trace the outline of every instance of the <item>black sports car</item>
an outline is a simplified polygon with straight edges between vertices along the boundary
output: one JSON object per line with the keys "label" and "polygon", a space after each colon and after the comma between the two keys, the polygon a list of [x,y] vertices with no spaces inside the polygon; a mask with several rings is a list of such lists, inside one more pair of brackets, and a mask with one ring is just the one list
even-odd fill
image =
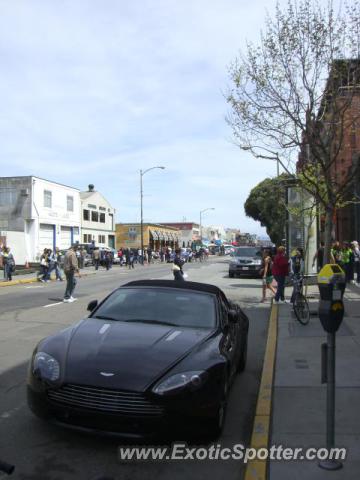
{"label": "black sports car", "polygon": [[33,354],[29,368],[27,389],[29,407],[38,416],[72,428],[111,433],[132,437],[154,437],[166,431],[203,432],[216,438],[223,426],[229,388],[236,372],[245,369],[249,320],[237,304],[229,302],[220,289],[209,284],[163,280],[144,280],[131,282],[115,290],[100,304],[95,300],[88,305],[91,315],[73,326],[40,341]]}

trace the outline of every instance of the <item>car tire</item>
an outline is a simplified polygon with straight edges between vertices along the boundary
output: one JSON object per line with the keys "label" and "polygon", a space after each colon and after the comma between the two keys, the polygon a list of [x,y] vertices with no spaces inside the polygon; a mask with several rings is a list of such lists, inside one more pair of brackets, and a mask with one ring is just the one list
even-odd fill
{"label": "car tire", "polygon": [[247,358],[247,351],[248,339],[246,338],[241,354],[238,364],[237,368],[237,372],[240,373],[244,371],[246,366]]}
{"label": "car tire", "polygon": [[234,273],[233,272],[229,272],[229,278],[234,278]]}
{"label": "car tire", "polygon": [[210,418],[207,424],[207,429],[208,433],[207,437],[211,440],[216,440],[221,434],[224,427],[226,415],[227,407],[228,400],[229,386],[228,380],[225,380],[223,388],[223,396],[215,416]]}

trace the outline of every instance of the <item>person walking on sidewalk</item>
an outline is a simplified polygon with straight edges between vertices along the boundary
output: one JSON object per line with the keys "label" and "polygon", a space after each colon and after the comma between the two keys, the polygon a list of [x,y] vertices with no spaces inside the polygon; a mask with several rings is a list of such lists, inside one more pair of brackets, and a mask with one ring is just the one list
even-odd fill
{"label": "person walking on sidewalk", "polygon": [[64,271],[66,278],[67,283],[63,301],[66,303],[71,303],[76,299],[72,296],[76,285],[75,273],[77,273],[79,277],[81,277],[78,264],[78,260],[76,254],[76,246],[71,246],[65,255],[64,262]]}
{"label": "person walking on sidewalk", "polygon": [[289,261],[285,253],[285,246],[279,246],[277,250],[277,254],[275,256],[273,261],[272,272],[274,276],[277,283],[277,288],[275,296],[275,303],[285,303],[285,298],[284,294],[285,286],[285,279],[288,274],[289,270]]}
{"label": "person walking on sidewalk", "polygon": [[275,296],[276,292],[272,284],[273,280],[272,271],[272,260],[269,249],[265,249],[263,253],[262,266],[261,273],[262,271],[262,303],[266,301],[266,292],[268,288]]}
{"label": "person walking on sidewalk", "polygon": [[15,260],[13,255],[10,250],[10,247],[6,247],[3,254],[4,269],[4,273],[5,281],[12,281],[12,273],[14,272],[15,268]]}
{"label": "person walking on sidewalk", "polygon": [[345,273],[346,279],[346,283],[350,283],[353,279],[354,275],[354,261],[353,252],[348,242],[343,242],[342,252],[343,266]]}

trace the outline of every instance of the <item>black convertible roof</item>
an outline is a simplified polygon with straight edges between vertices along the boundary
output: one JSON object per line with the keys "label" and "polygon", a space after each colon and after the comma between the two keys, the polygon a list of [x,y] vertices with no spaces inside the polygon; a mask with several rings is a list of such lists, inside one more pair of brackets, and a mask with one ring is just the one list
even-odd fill
{"label": "black convertible roof", "polygon": [[192,290],[210,293],[218,295],[219,294],[224,295],[222,291],[216,286],[209,284],[197,282],[186,281],[182,282],[171,280],[136,280],[123,285],[124,287],[133,286],[139,286],[162,287],[168,287],[172,288]]}

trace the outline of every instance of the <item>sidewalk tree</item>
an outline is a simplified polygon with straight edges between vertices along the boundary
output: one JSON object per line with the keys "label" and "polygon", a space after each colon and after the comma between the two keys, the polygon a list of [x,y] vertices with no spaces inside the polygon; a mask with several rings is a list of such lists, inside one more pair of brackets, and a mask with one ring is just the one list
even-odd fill
{"label": "sidewalk tree", "polygon": [[325,215],[325,260],[329,259],[333,220],[337,210],[354,201],[354,179],[358,176],[360,162],[354,151],[351,167],[344,168],[343,158],[345,146],[360,127],[360,4],[354,0],[336,13],[330,1],[325,8],[320,0],[289,0],[286,8],[276,6],[274,18],[268,17],[258,45],[250,43],[230,67],[231,88],[226,98],[231,108],[227,121],[231,125],[236,143],[244,150],[249,151],[257,158],[276,160],[289,175],[312,196]]}
{"label": "sidewalk tree", "polygon": [[266,230],[272,242],[278,245],[281,244],[284,237],[284,233],[286,218],[284,182],[288,177],[285,173],[278,177],[265,179],[252,189],[244,205],[246,215],[261,223],[261,225],[266,227]]}

